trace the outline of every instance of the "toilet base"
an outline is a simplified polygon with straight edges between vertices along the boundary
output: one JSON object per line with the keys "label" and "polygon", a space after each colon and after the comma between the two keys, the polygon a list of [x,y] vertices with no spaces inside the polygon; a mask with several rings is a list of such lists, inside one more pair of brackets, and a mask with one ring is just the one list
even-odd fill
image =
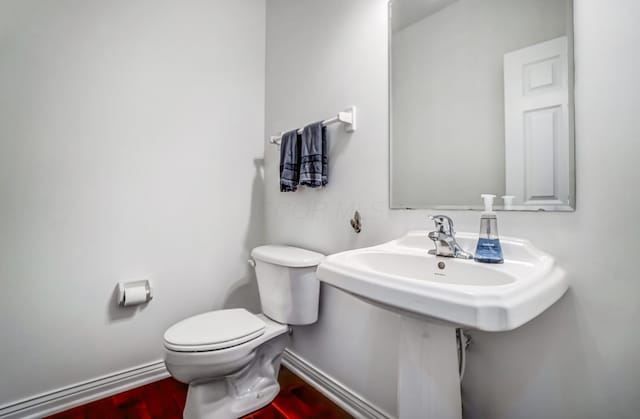
{"label": "toilet base", "polygon": [[184,413],[184,419],[227,419],[240,417],[257,410],[269,404],[279,392],[280,388],[277,379],[281,361],[281,357],[289,337],[284,334],[264,343],[256,349],[256,354],[249,364],[233,374],[210,381],[190,383]]}

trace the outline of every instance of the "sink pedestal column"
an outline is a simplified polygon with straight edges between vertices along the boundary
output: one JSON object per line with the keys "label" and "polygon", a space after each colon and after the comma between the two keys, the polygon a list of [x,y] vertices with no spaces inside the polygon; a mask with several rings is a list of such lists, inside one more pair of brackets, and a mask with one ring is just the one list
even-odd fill
{"label": "sink pedestal column", "polygon": [[399,419],[461,419],[462,415],[460,382],[459,378],[456,334],[454,327],[402,315],[399,348],[398,401]]}

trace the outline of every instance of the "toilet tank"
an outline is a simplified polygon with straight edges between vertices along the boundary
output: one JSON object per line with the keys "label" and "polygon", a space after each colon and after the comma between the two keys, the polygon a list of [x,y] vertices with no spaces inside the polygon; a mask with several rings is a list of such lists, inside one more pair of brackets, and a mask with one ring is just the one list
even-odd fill
{"label": "toilet tank", "polygon": [[268,245],[255,248],[251,253],[255,263],[256,274],[263,314],[275,321],[280,323],[294,325],[308,325],[316,322],[318,317],[319,293],[320,284],[316,276],[317,265],[324,259],[324,255],[316,252],[290,246]]}

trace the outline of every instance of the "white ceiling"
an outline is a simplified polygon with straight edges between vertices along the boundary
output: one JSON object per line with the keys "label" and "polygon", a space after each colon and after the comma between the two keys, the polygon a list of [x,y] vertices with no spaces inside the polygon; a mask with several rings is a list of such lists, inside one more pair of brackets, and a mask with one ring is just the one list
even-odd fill
{"label": "white ceiling", "polygon": [[431,15],[455,2],[456,0],[392,0],[392,31],[394,32],[398,31]]}

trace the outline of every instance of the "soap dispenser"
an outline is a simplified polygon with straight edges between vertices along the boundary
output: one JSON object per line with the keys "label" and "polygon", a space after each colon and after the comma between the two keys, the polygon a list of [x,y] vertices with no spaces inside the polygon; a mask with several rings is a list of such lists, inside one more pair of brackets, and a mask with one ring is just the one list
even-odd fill
{"label": "soap dispenser", "polygon": [[482,194],[481,197],[484,201],[484,210],[481,215],[479,237],[476,249],[475,257],[475,261],[485,263],[503,263],[504,259],[498,235],[497,220],[496,214],[493,210],[493,201],[496,195],[486,194]]}

